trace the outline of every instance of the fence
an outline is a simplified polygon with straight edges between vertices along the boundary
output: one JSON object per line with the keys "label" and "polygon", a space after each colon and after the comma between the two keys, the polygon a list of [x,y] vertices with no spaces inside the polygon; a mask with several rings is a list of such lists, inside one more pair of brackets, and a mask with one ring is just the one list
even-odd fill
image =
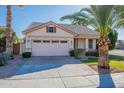
{"label": "fence", "polygon": [[13,44],[13,54],[15,55],[19,55],[20,53],[20,44]]}

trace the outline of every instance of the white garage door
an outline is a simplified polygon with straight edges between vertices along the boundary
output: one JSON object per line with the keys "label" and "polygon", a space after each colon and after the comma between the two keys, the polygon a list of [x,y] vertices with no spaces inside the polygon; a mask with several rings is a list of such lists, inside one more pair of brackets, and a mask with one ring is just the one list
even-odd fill
{"label": "white garage door", "polygon": [[66,40],[33,40],[32,45],[32,55],[35,56],[65,56],[69,55],[68,41]]}

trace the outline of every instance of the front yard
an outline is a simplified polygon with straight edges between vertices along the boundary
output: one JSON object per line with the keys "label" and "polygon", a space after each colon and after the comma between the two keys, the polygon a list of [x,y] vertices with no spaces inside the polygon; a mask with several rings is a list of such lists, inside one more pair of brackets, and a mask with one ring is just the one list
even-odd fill
{"label": "front yard", "polygon": [[[117,71],[118,69],[120,73],[121,70],[121,72],[124,71],[124,56],[112,55],[110,55],[109,58],[109,64],[112,69],[113,67],[115,71],[116,68],[116,71],[114,72],[119,72]],[[89,58],[86,60],[82,60],[80,61],[87,64],[94,69],[96,68],[98,63],[98,59],[96,58]]]}

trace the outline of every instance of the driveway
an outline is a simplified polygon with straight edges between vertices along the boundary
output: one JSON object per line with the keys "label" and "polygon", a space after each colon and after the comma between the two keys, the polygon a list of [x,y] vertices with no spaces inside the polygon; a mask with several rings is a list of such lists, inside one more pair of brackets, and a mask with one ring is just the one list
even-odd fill
{"label": "driveway", "polygon": [[[84,87],[97,87],[99,84],[99,78],[97,72],[96,72],[88,66],[79,62],[79,61],[71,57],[32,57],[32,58],[25,60],[25,64],[21,66],[22,67],[18,70],[17,71],[15,75],[9,78],[1,79],[0,82],[0,87],[43,87],[52,87],[57,88],[57,87],[61,88],[65,87],[66,88],[79,87],[77,88]],[[121,77],[124,77],[124,73],[120,73],[122,74],[113,75],[115,82],[118,88],[119,87],[124,87],[124,84],[120,82],[124,82],[124,79]]]}

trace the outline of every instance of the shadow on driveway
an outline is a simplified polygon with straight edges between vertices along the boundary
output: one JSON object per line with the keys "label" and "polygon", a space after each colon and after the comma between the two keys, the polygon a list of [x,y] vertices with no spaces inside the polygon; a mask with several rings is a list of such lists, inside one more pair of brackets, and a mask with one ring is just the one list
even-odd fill
{"label": "shadow on driveway", "polygon": [[98,68],[99,78],[99,84],[98,88],[115,88],[116,87],[113,80],[111,76],[110,69],[111,68],[108,69]]}
{"label": "shadow on driveway", "polygon": [[48,70],[51,69],[58,68],[64,65],[69,64],[78,64],[78,62],[74,59],[70,57],[33,57],[29,59],[28,59],[26,63],[17,71],[15,75],[21,75],[31,73],[42,71]]}

